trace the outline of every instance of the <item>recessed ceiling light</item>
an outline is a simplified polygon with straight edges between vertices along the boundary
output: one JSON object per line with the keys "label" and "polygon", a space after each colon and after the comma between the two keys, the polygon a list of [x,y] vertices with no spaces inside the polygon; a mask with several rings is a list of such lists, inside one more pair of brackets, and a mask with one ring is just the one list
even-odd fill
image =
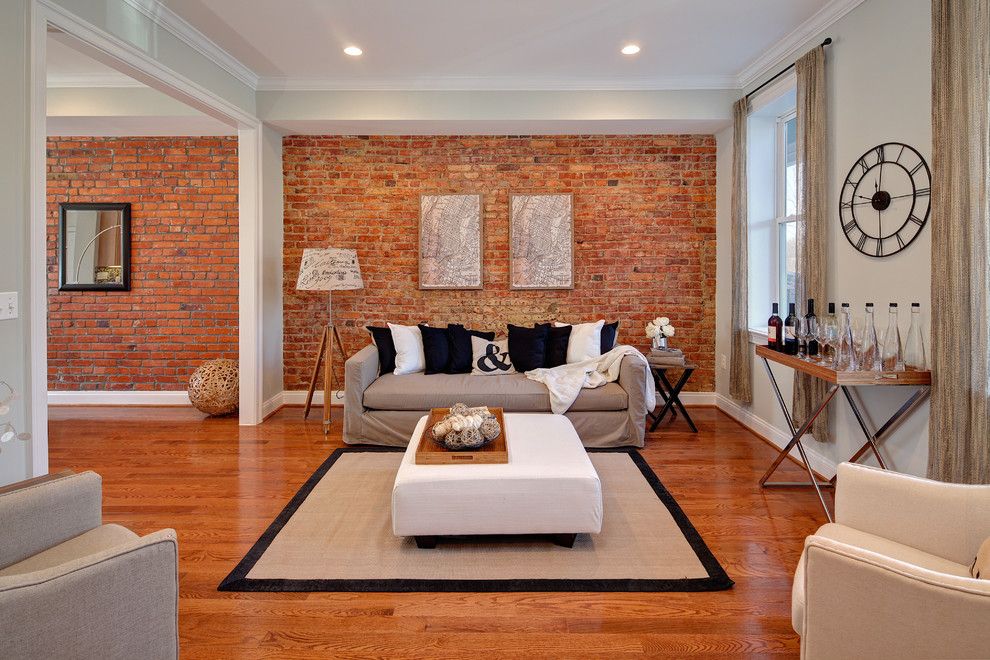
{"label": "recessed ceiling light", "polygon": [[628,44],[621,49],[621,53],[625,55],[634,55],[640,52],[640,47],[635,44]]}
{"label": "recessed ceiling light", "polygon": [[344,48],[344,53],[350,56],[355,57],[362,55],[363,52],[362,49],[356,46],[349,46]]}

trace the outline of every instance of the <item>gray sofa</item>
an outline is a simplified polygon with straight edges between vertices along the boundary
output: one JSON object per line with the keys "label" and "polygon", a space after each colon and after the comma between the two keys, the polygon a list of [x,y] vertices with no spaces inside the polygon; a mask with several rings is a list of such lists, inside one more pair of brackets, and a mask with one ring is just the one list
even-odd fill
{"label": "gray sofa", "polygon": [[[447,407],[458,402],[504,408],[505,412],[550,412],[550,397],[543,383],[528,380],[523,374],[488,376],[435,374],[379,375],[378,353],[375,345],[368,345],[347,360],[345,368],[345,402],[343,438],[346,443],[407,446],[418,420],[433,407]],[[584,389],[566,414],[586,447],[644,446],[647,392],[653,383],[646,364],[624,357],[618,381],[593,389]]]}
{"label": "gray sofa", "polygon": [[177,600],[178,588],[176,534],[169,528],[141,537],[122,526],[102,523],[101,477],[93,472],[47,476],[0,489],[0,658],[115,658],[172,659],[178,657]]}

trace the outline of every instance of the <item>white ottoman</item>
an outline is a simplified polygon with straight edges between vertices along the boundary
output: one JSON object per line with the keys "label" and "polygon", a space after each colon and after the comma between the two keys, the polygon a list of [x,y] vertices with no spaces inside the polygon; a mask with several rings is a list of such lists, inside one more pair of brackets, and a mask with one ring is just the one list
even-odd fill
{"label": "white ottoman", "polygon": [[396,476],[392,497],[392,523],[395,536],[415,536],[419,547],[434,547],[437,536],[543,534],[554,535],[555,542],[570,547],[577,533],[597,533],[601,531],[603,510],[600,480],[570,421],[562,415],[544,414],[504,414],[509,462],[505,464],[416,465],[414,461],[416,449],[427,419],[423,416],[416,428]]}

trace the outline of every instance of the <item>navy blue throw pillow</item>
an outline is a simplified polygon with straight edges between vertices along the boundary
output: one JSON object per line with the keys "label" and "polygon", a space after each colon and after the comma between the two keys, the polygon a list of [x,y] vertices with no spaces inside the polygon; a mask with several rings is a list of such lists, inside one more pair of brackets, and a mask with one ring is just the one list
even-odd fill
{"label": "navy blue throw pillow", "polygon": [[379,362],[380,367],[379,374],[382,375],[392,373],[395,368],[396,351],[391,331],[388,327],[381,327],[367,326],[366,328],[372,336],[374,343],[378,350]]}
{"label": "navy blue throw pillow", "polygon": [[431,327],[426,325],[419,325],[422,337],[425,359],[425,375],[445,373],[449,360],[449,334],[447,329]]}
{"label": "navy blue throw pillow", "polygon": [[602,326],[600,338],[600,350],[603,355],[615,347],[617,336],[618,321],[608,324]]}
{"label": "navy blue throw pillow", "polygon": [[508,324],[508,348],[510,360],[517,372],[524,372],[543,367],[545,362],[546,347],[549,329],[546,325],[538,325],[532,328],[516,326]]}
{"label": "navy blue throw pillow", "polygon": [[472,368],[472,352],[471,337],[475,336],[492,342],[495,338],[495,333],[472,330],[466,329],[462,324],[448,324],[447,328],[448,342],[448,360],[446,373],[453,374],[470,373]]}
{"label": "navy blue throw pillow", "polygon": [[547,350],[546,348],[544,367],[551,368],[566,364],[566,360],[568,344],[572,328],[570,325],[558,327],[552,326],[549,324],[538,324],[538,326],[543,326],[548,329]]}

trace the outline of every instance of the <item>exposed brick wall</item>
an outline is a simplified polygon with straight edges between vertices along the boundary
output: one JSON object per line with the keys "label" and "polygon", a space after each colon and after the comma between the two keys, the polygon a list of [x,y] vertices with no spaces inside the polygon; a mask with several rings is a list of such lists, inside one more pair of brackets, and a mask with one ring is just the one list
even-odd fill
{"label": "exposed brick wall", "polygon": [[[48,222],[49,388],[53,390],[183,390],[193,370],[205,360],[220,357],[238,359],[238,260],[237,138],[217,137],[107,138],[69,137],[48,140]],[[131,292],[59,292],[56,250],[59,205],[63,202],[131,202]]]}
{"label": "exposed brick wall", "polygon": [[[643,333],[646,322],[658,314],[670,316],[679,332],[673,342],[700,365],[688,389],[714,391],[715,201],[715,139],[707,135],[660,135],[652,136],[424,136],[293,136],[285,138],[284,332],[285,388],[305,389],[326,308],[326,295],[294,291],[302,249],[318,245],[357,248],[366,289],[334,294],[334,317],[350,352],[368,343],[365,324],[463,322],[472,327],[505,331],[505,323],[523,324],[551,320],[579,322],[602,318],[620,321],[620,341],[645,348],[649,344]],[[575,288],[569,291],[510,291],[508,287],[508,196],[510,192],[574,192]],[[484,194],[484,289],[479,291],[422,291],[417,288],[419,194],[477,192]]]}

